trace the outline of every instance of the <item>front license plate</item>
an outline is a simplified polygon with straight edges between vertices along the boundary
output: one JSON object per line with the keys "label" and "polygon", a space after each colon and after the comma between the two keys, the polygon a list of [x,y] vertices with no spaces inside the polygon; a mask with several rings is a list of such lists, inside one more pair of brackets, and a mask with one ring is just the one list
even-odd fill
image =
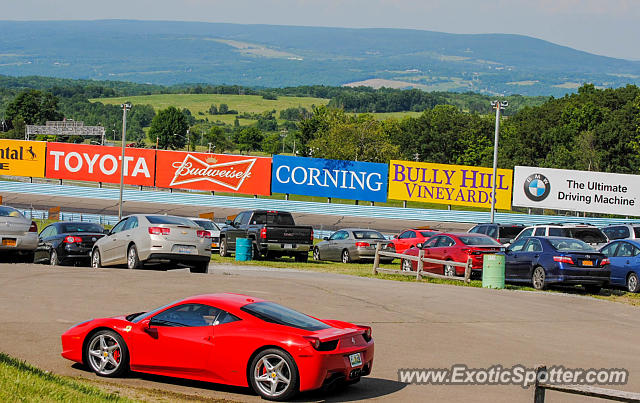
{"label": "front license plate", "polygon": [[16,246],[16,240],[14,239],[3,239],[2,241],[2,245],[5,246]]}
{"label": "front license plate", "polygon": [[287,249],[293,249],[293,245],[291,244],[284,244],[284,248]]}
{"label": "front license plate", "polygon": [[356,367],[362,365],[362,362],[361,353],[355,353],[357,354],[353,354],[349,355],[349,358],[351,367]]}
{"label": "front license plate", "polygon": [[594,266],[593,261],[589,260],[583,260],[583,266]]}

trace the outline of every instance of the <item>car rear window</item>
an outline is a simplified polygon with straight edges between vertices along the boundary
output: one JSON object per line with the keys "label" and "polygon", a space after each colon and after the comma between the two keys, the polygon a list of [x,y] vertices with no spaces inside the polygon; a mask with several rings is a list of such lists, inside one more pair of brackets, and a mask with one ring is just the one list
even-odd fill
{"label": "car rear window", "polygon": [[17,210],[13,208],[6,206],[0,206],[0,217],[20,217],[24,218],[24,216]]}
{"label": "car rear window", "polygon": [[353,231],[353,232],[355,239],[385,239],[384,235],[376,231]]}
{"label": "car rear window", "polygon": [[460,241],[467,245],[488,245],[503,246],[499,242],[487,236],[459,236]]}
{"label": "car rear window", "polygon": [[574,251],[595,252],[595,249],[586,243],[578,239],[554,239],[552,238],[548,240],[554,248],[559,251]]}
{"label": "car rear window", "polygon": [[251,220],[251,225],[295,225],[292,215],[288,213],[272,212],[266,212],[264,213],[255,213]]}
{"label": "car rear window", "polygon": [[193,220],[196,224],[205,229],[205,230],[218,231],[219,229],[216,224],[211,221],[207,220]]}
{"label": "car rear window", "polygon": [[427,238],[432,236],[436,234],[438,232],[434,231],[420,231],[420,233],[423,237]]}
{"label": "car rear window", "polygon": [[264,321],[292,327],[310,331],[315,331],[329,328],[329,326],[322,322],[309,316],[291,309],[272,302],[256,302],[242,307],[241,310],[258,318]]}
{"label": "car rear window", "polygon": [[190,220],[184,218],[172,216],[146,216],[146,219],[152,224],[163,224],[180,225],[193,226],[194,223]]}
{"label": "car rear window", "polygon": [[91,223],[67,223],[61,225],[62,233],[73,233],[84,232],[101,233],[105,230],[100,225]]}
{"label": "car rear window", "polygon": [[605,243],[608,241],[606,237],[599,229],[595,228],[570,228],[568,231],[571,238],[575,238],[583,241],[587,243]]}

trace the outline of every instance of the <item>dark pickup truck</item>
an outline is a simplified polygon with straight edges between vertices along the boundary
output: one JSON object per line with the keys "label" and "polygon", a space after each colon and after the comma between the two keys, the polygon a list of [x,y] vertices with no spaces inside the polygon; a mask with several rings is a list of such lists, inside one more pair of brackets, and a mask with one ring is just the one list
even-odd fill
{"label": "dark pickup truck", "polygon": [[297,226],[290,212],[259,210],[240,212],[233,221],[227,220],[227,226],[220,231],[220,256],[227,256],[236,249],[236,238],[248,238],[252,240],[253,246],[253,257],[258,258],[263,256],[268,258],[286,256],[293,256],[297,262],[307,262],[308,254],[313,244],[313,229],[309,226]]}

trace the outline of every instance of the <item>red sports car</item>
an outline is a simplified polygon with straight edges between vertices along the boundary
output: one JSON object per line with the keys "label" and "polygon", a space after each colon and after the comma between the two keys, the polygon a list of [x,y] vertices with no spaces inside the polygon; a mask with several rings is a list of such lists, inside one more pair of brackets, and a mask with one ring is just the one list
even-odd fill
{"label": "red sports car", "polygon": [[[470,257],[472,260],[472,273],[476,273],[481,272],[483,265],[483,254],[500,252],[504,247],[494,239],[484,234],[460,233],[442,233],[430,238],[421,245],[425,252],[423,257],[433,259],[466,263]],[[465,269],[462,267],[424,262],[423,267],[424,271],[432,272],[449,276],[464,275]],[[417,270],[417,261],[402,259],[401,264],[402,270],[406,271]],[[416,246],[406,251],[405,254],[409,255],[418,256],[419,250]]]}
{"label": "red sports car", "polygon": [[403,253],[408,249],[415,246],[419,243],[423,242],[427,239],[440,232],[432,229],[422,228],[417,228],[415,229],[409,229],[402,231],[399,235],[395,236],[391,242],[394,246],[396,253]]}
{"label": "red sports car", "polygon": [[62,335],[62,357],[87,365],[99,376],[116,377],[128,370],[240,386],[251,386],[256,393],[269,400],[284,400],[292,397],[295,393],[341,383],[355,383],[372,371],[374,344],[369,327],[333,320],[320,320],[268,301],[239,294],[212,294],[186,298],[151,311],[110,318],[95,319],[75,325]]}

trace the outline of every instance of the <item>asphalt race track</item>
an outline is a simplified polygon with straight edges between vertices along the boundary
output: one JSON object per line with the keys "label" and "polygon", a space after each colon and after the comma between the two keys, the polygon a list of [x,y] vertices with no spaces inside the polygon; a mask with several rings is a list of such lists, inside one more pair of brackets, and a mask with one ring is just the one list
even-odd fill
{"label": "asphalt race track", "polygon": [[[372,325],[376,347],[373,374],[343,391],[327,394],[316,392],[300,395],[299,400],[355,401],[369,399],[404,401],[531,402],[534,390],[513,386],[461,386],[407,385],[397,381],[397,368],[447,368],[456,363],[478,368],[500,364],[505,368],[519,363],[531,368],[539,364],[589,368],[627,368],[630,373],[629,384],[615,388],[640,392],[640,316],[638,307],[567,294],[496,290],[390,281],[329,274],[211,264],[209,274],[192,274],[185,270],[163,272],[142,270],[100,269],[9,264],[0,264],[0,350],[48,370],[65,375],[91,377],[95,375],[60,357],[60,335],[73,324],[91,318],[143,311],[189,295],[218,292],[240,292],[272,300],[321,318],[331,318]],[[260,400],[246,389],[135,374],[126,378],[109,381],[150,388],[171,390],[195,395],[245,401]],[[586,401],[577,397],[547,391],[547,402]]]}

